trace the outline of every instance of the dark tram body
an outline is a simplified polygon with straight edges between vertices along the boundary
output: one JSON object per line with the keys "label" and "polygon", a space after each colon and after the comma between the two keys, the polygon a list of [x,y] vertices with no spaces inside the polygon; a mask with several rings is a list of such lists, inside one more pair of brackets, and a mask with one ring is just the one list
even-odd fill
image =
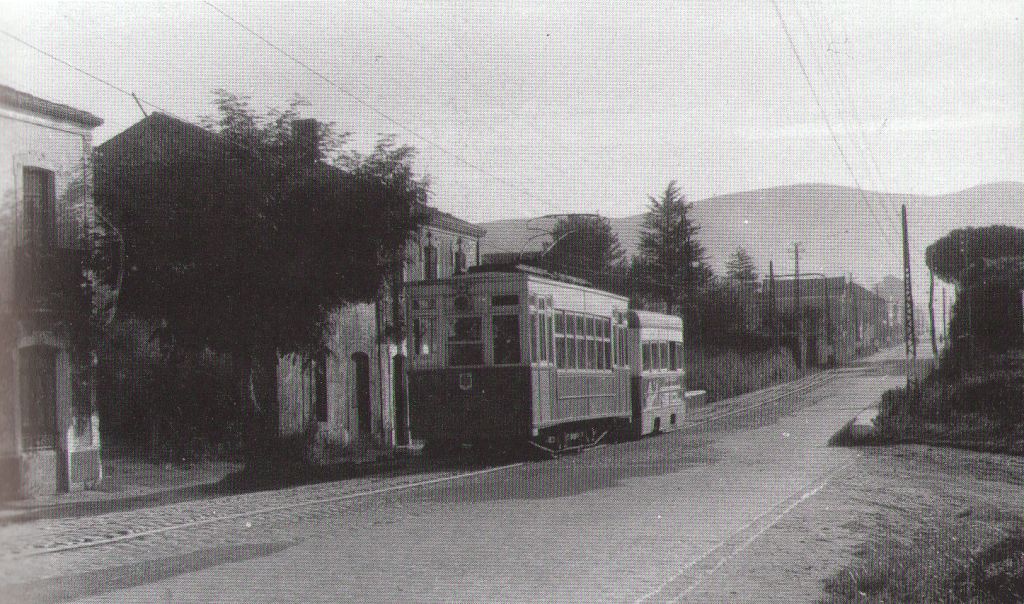
{"label": "dark tram body", "polygon": [[592,444],[612,430],[639,435],[681,426],[685,413],[682,324],[678,317],[628,309],[628,299],[592,287],[582,281],[529,267],[518,266],[474,271],[444,279],[407,284],[407,297],[410,340],[409,381],[410,423],[414,437],[430,442],[530,442],[552,450]]}

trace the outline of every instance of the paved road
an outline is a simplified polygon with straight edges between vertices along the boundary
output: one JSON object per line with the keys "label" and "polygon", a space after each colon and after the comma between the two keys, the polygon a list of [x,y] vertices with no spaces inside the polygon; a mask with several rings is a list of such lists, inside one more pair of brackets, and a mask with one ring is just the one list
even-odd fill
{"label": "paved road", "polygon": [[[212,601],[223,602],[302,601],[685,601],[694,590],[704,590],[715,573],[771,526],[808,499],[859,453],[825,446],[829,438],[849,419],[899,381],[880,371],[843,370],[811,390],[722,423],[606,447],[555,460],[523,464],[449,481],[444,473],[427,476],[433,484],[404,490],[385,482],[363,486],[385,490],[377,495],[349,498],[325,485],[98,517],[70,532],[66,523],[53,523],[51,536],[94,539],[96,522],[115,532],[147,518],[154,528],[151,535],[58,553],[26,557],[12,551],[0,564],[0,595],[16,593],[24,599],[72,598],[93,593],[93,601]],[[25,545],[45,532],[39,526],[20,528],[19,542]],[[189,518],[197,524],[187,529],[163,531],[171,518]],[[244,508],[269,507],[274,511],[251,516],[237,516]],[[326,496],[336,499],[320,506],[302,503]],[[209,521],[214,512],[233,517],[226,521]],[[10,543],[10,534],[0,532],[0,539]]]}

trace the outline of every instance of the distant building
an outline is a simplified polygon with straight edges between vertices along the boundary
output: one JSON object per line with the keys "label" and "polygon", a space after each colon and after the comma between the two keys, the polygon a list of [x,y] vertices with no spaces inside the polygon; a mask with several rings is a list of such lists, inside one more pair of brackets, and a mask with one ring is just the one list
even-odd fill
{"label": "distant building", "polygon": [[88,160],[92,149],[92,130],[103,122],[89,113],[0,85],[0,223],[0,498],[67,492],[101,479],[99,424],[93,398],[89,323],[90,301],[82,275],[93,208]]}
{"label": "distant building", "polygon": [[[858,356],[875,350],[893,341],[893,325],[887,302],[883,297],[844,277],[811,277],[799,279],[799,304],[801,309],[800,338],[797,343],[807,364],[822,366],[846,362]],[[795,278],[775,279],[774,302],[781,330],[791,335],[796,335],[797,288]],[[770,289],[766,280],[763,290],[770,296]]]}

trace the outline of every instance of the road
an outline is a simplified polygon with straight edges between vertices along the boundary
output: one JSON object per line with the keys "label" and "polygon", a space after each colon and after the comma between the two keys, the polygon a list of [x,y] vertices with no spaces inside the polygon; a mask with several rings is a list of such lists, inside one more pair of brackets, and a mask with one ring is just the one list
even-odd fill
{"label": "road", "polygon": [[[867,363],[863,367],[836,370],[823,377],[805,378],[804,389],[786,397],[784,389],[745,398],[756,410],[698,423],[678,432],[612,445],[553,460],[518,464],[457,477],[446,471],[354,485],[334,483],[115,514],[74,522],[45,521],[0,530],[0,542],[24,544],[0,560],[0,593],[44,601],[88,596],[86,601],[247,602],[280,601],[474,601],[657,602],[734,600],[730,585],[719,580],[767,530],[811,499],[860,455],[856,450],[827,447],[828,439],[860,410],[903,381]],[[754,600],[772,600],[762,592]],[[409,487],[414,479],[429,483]]]}

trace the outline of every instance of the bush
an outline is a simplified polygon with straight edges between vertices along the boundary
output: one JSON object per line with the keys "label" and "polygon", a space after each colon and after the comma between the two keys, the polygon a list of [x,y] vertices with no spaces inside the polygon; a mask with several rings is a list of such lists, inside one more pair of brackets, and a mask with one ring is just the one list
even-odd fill
{"label": "bush", "polygon": [[741,352],[734,350],[714,350],[692,349],[686,351],[687,389],[702,389],[708,391],[708,402],[734,396],[762,388],[779,382],[791,380],[798,377],[800,373],[789,350],[781,349],[752,352]]}

